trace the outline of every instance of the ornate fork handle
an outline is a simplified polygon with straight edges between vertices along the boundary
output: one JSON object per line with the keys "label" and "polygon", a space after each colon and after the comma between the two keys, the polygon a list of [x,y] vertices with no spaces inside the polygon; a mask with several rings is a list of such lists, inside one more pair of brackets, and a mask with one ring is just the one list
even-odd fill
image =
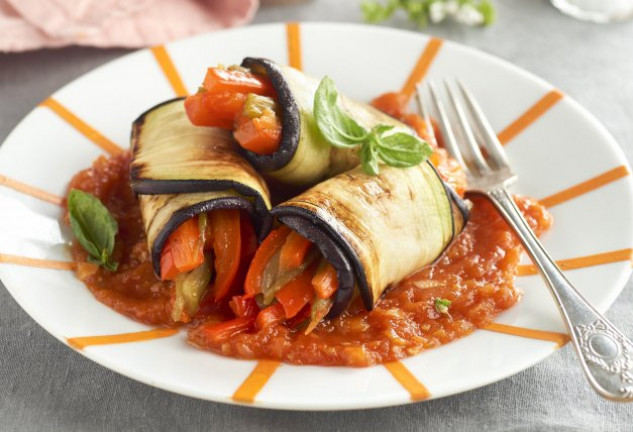
{"label": "ornate fork handle", "polygon": [[506,188],[494,188],[485,193],[515,231],[545,280],[555,299],[560,312],[565,322],[573,344],[580,358],[584,371],[593,387],[604,397],[616,401],[633,401],[633,343],[613,326],[609,321],[593,308],[575,288],[548,254],[527,224]]}

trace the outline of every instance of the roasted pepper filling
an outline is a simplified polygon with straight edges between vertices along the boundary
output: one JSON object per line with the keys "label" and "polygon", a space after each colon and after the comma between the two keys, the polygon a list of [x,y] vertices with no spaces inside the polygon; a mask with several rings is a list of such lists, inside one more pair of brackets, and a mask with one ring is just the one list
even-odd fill
{"label": "roasted pepper filling", "polygon": [[161,279],[174,281],[175,288],[172,300],[171,316],[174,321],[189,322],[199,310],[223,300],[241,288],[248,265],[254,254],[257,244],[255,233],[248,215],[238,210],[227,209],[203,213],[182,223],[168,238],[162,250],[160,259]]}
{"label": "roasted pepper filling", "polygon": [[281,124],[278,105],[275,99],[275,92],[269,80],[264,76],[252,73],[247,69],[237,66],[227,68],[220,66],[208,69],[203,83],[196,94],[188,97],[185,101],[186,112],[193,125],[216,127],[232,130],[235,138],[241,147],[257,154],[263,155],[274,153],[279,147],[281,139]]}
{"label": "roasted pepper filling", "polygon": [[229,305],[235,316],[234,320],[206,323],[196,329],[196,334],[209,343],[224,343],[236,334],[262,330],[277,324],[284,324],[287,328],[297,329],[306,334],[310,334],[328,313],[333,304],[333,297],[338,287],[336,271],[321,255],[317,248],[309,241],[286,226],[281,226],[270,233],[260,245],[251,260],[244,281],[244,294],[231,297]]}
{"label": "roasted pepper filling", "polygon": [[338,287],[338,283],[336,271],[311,242],[286,226],[281,226],[270,233],[258,248],[250,264],[244,284],[244,295],[233,297],[231,307],[238,318],[249,318],[255,328],[261,329],[282,322],[291,327],[303,326],[304,332],[308,335],[328,313],[332,306],[334,294]]}

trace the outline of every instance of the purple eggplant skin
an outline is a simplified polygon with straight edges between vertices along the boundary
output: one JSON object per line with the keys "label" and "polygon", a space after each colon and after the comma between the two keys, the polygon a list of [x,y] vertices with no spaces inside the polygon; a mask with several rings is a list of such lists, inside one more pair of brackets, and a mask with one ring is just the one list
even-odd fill
{"label": "purple eggplant skin", "polygon": [[246,158],[254,167],[260,171],[268,172],[277,170],[287,165],[294,155],[299,145],[301,126],[299,108],[297,102],[278,65],[269,59],[248,57],[243,60],[241,65],[256,74],[266,75],[269,79],[276,92],[278,105],[281,111],[282,129],[279,149],[271,155],[262,155],[243,149],[243,153]]}
{"label": "purple eggplant skin", "polygon": [[160,277],[161,272],[160,265],[161,254],[167,240],[172,233],[183,223],[187,220],[201,214],[215,210],[226,209],[234,209],[245,210],[250,214],[253,221],[257,220],[253,206],[251,202],[245,198],[237,197],[228,197],[199,202],[200,203],[175,211],[169,221],[164,225],[153,243],[151,253],[154,273]]}
{"label": "purple eggplant skin", "polygon": [[302,216],[294,215],[292,211],[297,208],[289,208],[291,214],[278,215],[278,220],[315,244],[319,249],[324,258],[333,266],[336,271],[339,285],[334,298],[333,305],[325,318],[331,319],[341,314],[347,307],[352,300],[355,283],[355,276],[350,264],[344,252],[335,241],[309,219]]}
{"label": "purple eggplant skin", "polygon": [[253,199],[253,223],[260,239],[267,234],[266,226],[266,222],[269,218],[269,211],[260,194],[253,189],[246,186],[238,182],[219,180],[157,180],[143,179],[131,182],[133,191],[137,194],[146,195],[155,195],[217,191],[234,190],[244,197],[249,197]]}

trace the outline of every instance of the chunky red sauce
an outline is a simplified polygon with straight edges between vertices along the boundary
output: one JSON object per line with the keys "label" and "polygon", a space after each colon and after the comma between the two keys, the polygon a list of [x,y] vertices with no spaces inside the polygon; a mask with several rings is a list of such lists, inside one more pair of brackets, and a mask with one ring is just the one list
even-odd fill
{"label": "chunky red sauce", "polygon": [[170,324],[172,282],[162,282],[154,276],[140,210],[136,198],[129,185],[129,174],[130,154],[126,152],[110,158],[100,157],[94,162],[92,168],[79,172],[70,182],[69,189],[79,189],[92,194],[101,200],[118,222],[119,229],[112,258],[120,264],[116,272],[111,272],[86,262],[88,255],[78,242],[73,242],[71,249],[73,260],[79,263],[77,275],[87,286],[98,300],[125,315],[142,322],[155,325]]}
{"label": "chunky red sauce", "polygon": [[[490,204],[482,198],[471,196],[473,207],[470,220],[464,231],[438,261],[390,289],[372,311],[366,311],[358,298],[339,318],[322,322],[309,336],[280,324],[252,333],[235,335],[225,342],[210,345],[207,339],[198,337],[193,324],[188,338],[192,344],[224,355],[242,358],[270,358],[298,364],[365,366],[399,359],[454,340],[490,323],[498,313],[514,305],[522,294],[513,284],[522,249],[519,242]],[[119,264],[118,270],[112,273],[88,264],[80,264],[77,275],[101,302],[130,317],[149,324],[173,325],[170,317],[171,287],[169,282],[161,282],[153,275],[139,208],[128,183],[129,154],[125,154],[107,159],[102,157],[95,162],[92,168],[81,172],[73,178],[69,188],[78,188],[96,195],[117,219],[120,228],[114,255]],[[553,220],[543,207],[529,198],[516,198],[519,206],[537,233],[547,230]],[[433,300],[439,297],[453,301],[447,315],[436,312]],[[77,243],[72,246],[73,259],[80,263],[86,262],[86,254]]]}

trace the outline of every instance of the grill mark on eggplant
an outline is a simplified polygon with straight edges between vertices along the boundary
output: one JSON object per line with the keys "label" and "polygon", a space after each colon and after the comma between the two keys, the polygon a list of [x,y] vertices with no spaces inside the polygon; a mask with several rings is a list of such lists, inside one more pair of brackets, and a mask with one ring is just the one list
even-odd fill
{"label": "grill mark on eggplant", "polygon": [[[372,309],[379,296],[386,288],[407,275],[386,272],[381,264],[381,248],[386,240],[383,236],[388,234],[390,227],[400,230],[398,235],[401,240],[406,241],[407,231],[417,241],[423,241],[427,238],[432,242],[426,249],[420,244],[419,251],[433,261],[440,257],[466,221],[461,212],[467,209],[461,200],[443,181],[430,162],[428,167],[419,167],[408,175],[405,170],[385,168],[391,170],[385,176],[369,177],[357,169],[340,175],[317,186],[273,209],[271,214],[279,219],[281,215],[295,215],[311,222],[314,227],[321,230],[343,250],[351,264],[366,308]],[[430,206],[439,206],[437,210],[430,210],[429,216],[437,219],[440,224],[434,228],[435,221],[418,225],[392,225],[423,221],[422,215],[406,218],[395,217],[390,224],[392,212],[405,211],[417,211],[411,206],[428,201]],[[412,265],[416,260],[414,256],[419,246],[409,244],[407,262]],[[385,217],[385,222],[379,229],[380,235],[375,233],[371,220]],[[430,238],[425,233],[428,229],[442,229]],[[400,267],[400,272],[416,272],[419,268]],[[436,192],[423,192],[420,188],[433,187]],[[414,184],[402,184],[408,179],[416,179]],[[373,209],[370,214],[358,214],[368,208]],[[434,256],[436,247],[442,246],[438,256]],[[337,199],[339,190],[345,192]]]}
{"label": "grill mark on eggplant", "polygon": [[[175,98],[157,105],[140,115],[133,125],[131,139],[134,157],[130,169],[130,180],[132,188],[137,194],[161,194],[215,191],[231,188],[256,200],[256,208],[259,215],[258,221],[266,216],[269,205],[269,192],[266,183],[251,165],[237,153],[238,147],[231,138],[229,132],[209,135],[210,141],[199,148],[187,149],[192,152],[195,163],[201,168],[208,162],[211,168],[203,169],[198,169],[198,173],[207,178],[189,179],[169,178],[169,171],[161,178],[151,178],[156,175],[148,164],[162,148],[146,150],[144,155],[141,140],[143,127],[146,123],[148,115],[160,108],[173,103],[181,102],[184,98]],[[239,175],[237,180],[214,178],[214,172],[230,175],[232,171]],[[153,164],[154,171],[163,166],[169,166],[171,160],[166,160],[162,163],[158,157],[158,161]],[[195,170],[197,166],[190,166]]]}

